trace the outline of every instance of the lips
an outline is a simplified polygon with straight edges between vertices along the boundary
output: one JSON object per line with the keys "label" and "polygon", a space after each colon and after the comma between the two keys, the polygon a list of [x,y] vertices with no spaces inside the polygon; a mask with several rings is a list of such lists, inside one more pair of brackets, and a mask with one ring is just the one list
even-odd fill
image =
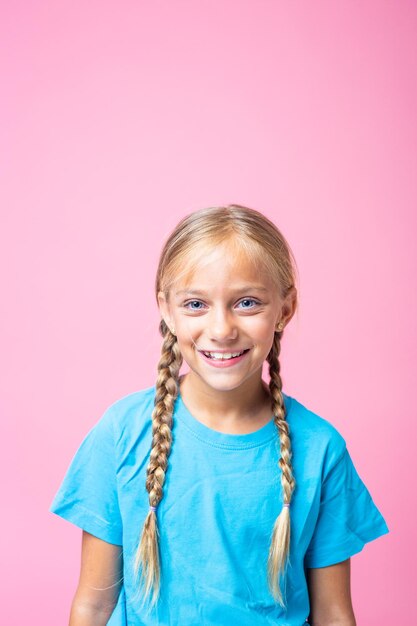
{"label": "lips", "polygon": [[208,351],[200,350],[200,352],[210,359],[220,361],[230,360],[231,359],[236,358],[246,353],[250,349],[242,349],[244,350],[230,352],[214,351]]}

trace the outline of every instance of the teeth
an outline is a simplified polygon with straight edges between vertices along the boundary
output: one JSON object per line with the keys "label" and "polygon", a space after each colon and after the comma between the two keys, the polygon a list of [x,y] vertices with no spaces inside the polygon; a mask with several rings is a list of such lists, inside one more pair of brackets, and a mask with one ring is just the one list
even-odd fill
{"label": "teeth", "polygon": [[231,353],[227,353],[207,352],[202,352],[208,357],[214,359],[221,360],[225,360],[230,359],[234,357],[240,356],[245,351],[240,351],[242,352]]}

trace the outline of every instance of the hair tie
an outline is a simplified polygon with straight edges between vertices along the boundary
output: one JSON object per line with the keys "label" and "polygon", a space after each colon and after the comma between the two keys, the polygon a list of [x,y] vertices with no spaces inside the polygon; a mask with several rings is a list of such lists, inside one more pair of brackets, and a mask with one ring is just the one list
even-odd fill
{"label": "hair tie", "polygon": [[283,507],[285,507],[289,508],[290,507],[290,503],[285,503],[284,502]]}
{"label": "hair tie", "polygon": [[150,511],[154,511],[155,512],[157,508],[156,506],[150,506],[149,509]]}

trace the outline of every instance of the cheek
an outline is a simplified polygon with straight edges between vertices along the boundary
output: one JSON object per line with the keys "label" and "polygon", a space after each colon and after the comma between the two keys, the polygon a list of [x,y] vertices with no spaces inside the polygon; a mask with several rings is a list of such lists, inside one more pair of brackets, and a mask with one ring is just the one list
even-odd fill
{"label": "cheek", "polygon": [[273,337],[274,329],[274,324],[272,319],[264,318],[248,318],[248,322],[242,325],[242,329],[246,331],[248,334],[253,336],[253,338],[257,338],[262,341]]}
{"label": "cheek", "polygon": [[204,326],[201,320],[203,318],[178,316],[176,320],[174,320],[176,325],[175,327],[177,336],[180,341],[190,341],[203,330]]}

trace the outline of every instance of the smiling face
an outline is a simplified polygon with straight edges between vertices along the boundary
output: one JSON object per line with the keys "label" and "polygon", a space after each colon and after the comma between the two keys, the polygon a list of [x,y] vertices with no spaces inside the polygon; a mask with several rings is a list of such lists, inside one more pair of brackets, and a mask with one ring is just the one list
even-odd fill
{"label": "smiling face", "polygon": [[247,385],[252,386],[261,382],[263,364],[272,346],[275,329],[279,321],[287,322],[295,311],[292,297],[282,299],[276,285],[267,273],[229,242],[210,250],[203,260],[195,265],[191,274],[177,281],[172,285],[167,298],[161,291],[158,296],[161,314],[169,327],[174,329],[182,356],[190,368],[189,377],[207,390],[232,391]]}

